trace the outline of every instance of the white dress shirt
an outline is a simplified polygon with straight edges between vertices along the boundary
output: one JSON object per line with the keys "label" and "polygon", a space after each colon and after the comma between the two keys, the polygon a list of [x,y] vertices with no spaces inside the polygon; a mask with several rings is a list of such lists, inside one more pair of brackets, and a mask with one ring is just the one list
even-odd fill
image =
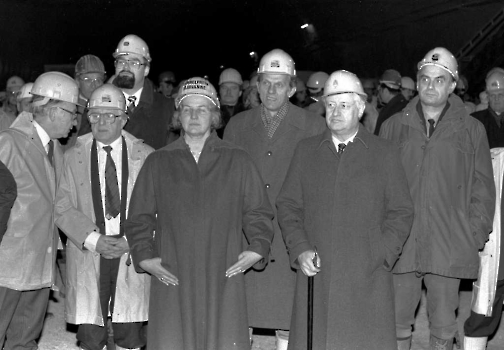
{"label": "white dress shirt", "polygon": [[[120,197],[121,197],[122,181],[122,137],[120,137],[109,145],[112,147],[111,156],[115,164]],[[97,141],[99,174],[101,195],[102,203],[105,204],[105,171],[107,156],[107,152],[102,148],[107,145]],[[107,219],[105,218],[106,235],[118,235],[120,232],[120,213],[115,218]],[[96,252],[96,244],[102,233],[94,232],[94,231],[89,234],[84,243],[84,247],[93,252]],[[103,205],[103,215],[106,216],[105,205]]]}

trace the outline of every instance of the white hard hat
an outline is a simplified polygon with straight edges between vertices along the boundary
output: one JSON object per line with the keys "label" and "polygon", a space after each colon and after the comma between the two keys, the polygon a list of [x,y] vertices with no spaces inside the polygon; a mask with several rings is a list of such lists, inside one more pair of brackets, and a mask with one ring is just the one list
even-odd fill
{"label": "white hard hat", "polygon": [[46,72],[39,76],[34,83],[31,92],[32,95],[44,96],[44,99],[33,103],[34,106],[38,106],[46,104],[51,99],[70,103],[81,106],[78,101],[79,91],[77,83],[69,76],[60,72]]}
{"label": "white hard hat", "polygon": [[391,89],[398,90],[401,88],[401,77],[400,73],[396,70],[392,69],[387,69],[382,75],[379,80],[380,84],[384,84],[385,85],[389,88]]}
{"label": "white hard hat", "polygon": [[75,76],[77,77],[83,74],[95,73],[106,74],[105,68],[103,62],[96,56],[90,54],[81,57],[77,62],[75,66]]}
{"label": "white hard hat", "polygon": [[324,97],[326,97],[338,94],[351,93],[355,93],[362,96],[362,97],[367,98],[367,95],[364,91],[362,85],[360,81],[356,75],[348,71],[344,70],[340,70],[332,73],[326,82],[324,90]]}
{"label": "white hard hat", "polygon": [[459,80],[458,79],[458,64],[456,59],[452,53],[445,48],[439,47],[428,52],[422,60],[418,64],[418,70],[421,70],[424,66],[429,65],[433,65],[441,68],[445,70],[451,74],[455,81]]}
{"label": "white hard hat", "polygon": [[124,95],[119,88],[112,84],[104,84],[93,91],[88,102],[88,107],[90,110],[99,108],[112,109],[117,109],[123,112],[126,112],[126,103]]}
{"label": "white hard hat", "polygon": [[145,41],[136,35],[131,34],[124,37],[119,43],[114,53],[113,52],[113,57],[116,58],[122,55],[125,55],[133,53],[142,56],[150,63],[152,60],[150,54],[149,49]]}
{"label": "white hard hat", "polygon": [[488,93],[497,92],[504,90],[504,73],[503,73],[499,71],[494,71],[486,80],[486,90]]}
{"label": "white hard hat", "polygon": [[213,85],[207,80],[203,78],[199,77],[195,77],[187,80],[181,86],[178,93],[177,97],[175,101],[176,108],[178,108],[183,99],[189,96],[193,96],[195,95],[199,96],[203,96],[209,99],[216,107],[220,108],[220,104],[217,95],[217,93]]}
{"label": "white hard hat", "polygon": [[259,74],[265,73],[278,74],[286,74],[292,76],[296,76],[295,64],[291,56],[287,54],[287,53],[280,49],[274,49],[264,55],[261,59],[258,69]]}
{"label": "white hard hat", "polygon": [[220,73],[219,84],[220,85],[224,83],[235,83],[239,85],[243,84],[242,78],[239,72],[236,70],[232,68],[228,68],[228,69],[223,70],[221,74]]}
{"label": "white hard hat", "polygon": [[415,91],[416,91],[416,86],[414,81],[412,78],[405,76],[406,77],[401,77],[401,87]]}
{"label": "white hard hat", "polygon": [[7,80],[6,89],[7,90],[12,92],[16,92],[20,90],[21,88],[25,83],[23,79],[17,76],[12,76]]}
{"label": "white hard hat", "polygon": [[500,67],[493,67],[493,68],[489,70],[486,76],[486,79],[488,79],[490,75],[491,75],[495,72],[498,71],[502,73],[504,73],[504,69]]}
{"label": "white hard hat", "polygon": [[309,88],[316,89],[320,89],[324,88],[326,82],[329,77],[330,76],[326,73],[321,71],[320,72],[316,72],[310,75],[306,85]]}
{"label": "white hard hat", "polygon": [[24,98],[31,98],[34,96],[30,94],[33,86],[33,83],[31,82],[28,83],[24,84],[19,91],[16,98],[17,98],[17,101],[19,101]]}

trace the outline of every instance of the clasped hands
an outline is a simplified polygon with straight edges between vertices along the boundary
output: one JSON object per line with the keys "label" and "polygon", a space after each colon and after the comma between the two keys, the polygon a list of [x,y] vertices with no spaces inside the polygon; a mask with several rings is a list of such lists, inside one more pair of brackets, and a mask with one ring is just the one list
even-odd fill
{"label": "clasped hands", "polygon": [[[177,286],[179,282],[178,278],[162,266],[160,257],[149,259],[145,259],[138,264],[141,268],[164,284]],[[243,251],[238,257],[238,261],[226,271],[226,277],[232,277],[247,270],[263,258],[257,253],[250,251]]]}
{"label": "clasped hands", "polygon": [[129,247],[128,243],[124,237],[113,237],[102,235],[98,240],[96,246],[96,252],[102,255],[106,259],[112,259],[121,257],[124,254],[129,252]]}

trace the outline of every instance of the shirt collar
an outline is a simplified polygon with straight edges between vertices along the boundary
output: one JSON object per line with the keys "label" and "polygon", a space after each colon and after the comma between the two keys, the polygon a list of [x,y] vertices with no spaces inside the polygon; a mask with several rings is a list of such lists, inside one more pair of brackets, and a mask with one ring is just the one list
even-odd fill
{"label": "shirt collar", "polygon": [[34,120],[32,122],[41,140],[42,144],[44,147],[45,148],[50,141],[51,139],[49,135],[47,133],[42,127],[41,125]]}
{"label": "shirt collar", "polygon": [[334,143],[336,146],[341,143],[345,143],[343,144],[348,145],[349,142],[353,142],[356,135],[357,135],[358,131],[358,129],[353,135],[344,141],[341,141],[333,135],[332,134],[332,139]]}
{"label": "shirt collar", "polygon": [[[122,138],[121,136],[116,139],[116,140],[112,142],[109,146],[111,146],[113,150],[119,150],[122,145]],[[104,149],[102,148],[106,146],[108,146],[103,143],[97,140],[96,139],[98,150]]]}
{"label": "shirt collar", "polygon": [[[125,97],[126,101],[128,101],[128,98],[131,96],[135,96],[136,98],[135,102],[135,107],[137,107],[140,100],[141,94],[143,90],[143,87],[142,87],[132,95],[130,95],[123,91],[123,93]],[[127,103],[128,105],[128,102]]]}

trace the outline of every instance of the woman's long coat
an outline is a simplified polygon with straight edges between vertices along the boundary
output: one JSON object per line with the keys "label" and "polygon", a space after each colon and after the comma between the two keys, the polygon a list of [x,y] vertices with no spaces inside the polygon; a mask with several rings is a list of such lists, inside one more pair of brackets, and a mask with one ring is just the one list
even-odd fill
{"label": "woman's long coat", "polygon": [[244,277],[241,273],[230,278],[226,277],[226,270],[237,262],[239,254],[244,250],[255,251],[267,260],[273,234],[272,221],[273,213],[261,178],[249,155],[242,149],[219,139],[214,132],[206,141],[197,164],[183,137],[150,155],[139,175],[131,198],[126,233],[131,246],[132,259],[138,271],[143,271],[137,264],[146,259],[160,257],[162,265],[179,279],[179,286],[167,286],[156,279],[152,279],[148,334],[148,345],[150,349],[176,350],[195,350],[250,349]]}
{"label": "woman's long coat", "polygon": [[[296,146],[300,140],[322,133],[327,128],[325,119],[319,116],[290,104],[287,114],[276,130],[272,138],[269,138],[261,117],[261,106],[241,113],[231,118],[225,130],[224,139],[244,148],[251,156],[263,179],[270,202],[276,212],[275,202],[284,180]],[[295,274],[290,267],[287,251],[275,214],[273,223],[275,231],[268,268],[262,271],[249,270],[245,276],[247,284],[247,297],[249,312],[249,325],[253,327],[289,330],[294,292]]]}
{"label": "woman's long coat", "polygon": [[[93,231],[99,231],[96,221],[92,198],[90,161],[93,136],[89,133],[78,138],[75,147],[66,152],[64,170],[57,192],[55,212],[56,224],[68,236],[67,247],[67,295],[65,300],[66,308],[66,322],[74,324],[89,324],[104,325],[99,297],[100,257],[99,253],[83,250],[83,244],[89,233]],[[150,276],[146,274],[138,274],[132,265],[125,265],[129,254],[124,254],[121,258],[117,281],[114,308],[112,321],[121,323],[146,321],[148,317],[148,311],[150,287]],[[123,130],[124,136],[128,150],[128,167],[129,173],[127,191],[127,201],[130,197],[137,176],[146,158],[153,150],[152,148]]]}
{"label": "woman's long coat", "polygon": [[296,288],[289,343],[289,349],[305,350],[307,341],[307,278],[299,267],[297,259],[300,254],[316,246],[321,260],[321,271],[314,278],[313,349],[382,350],[396,349],[393,284],[391,271],[408,236],[413,219],[413,207],[405,174],[400,161],[399,150],[390,142],[371,135],[361,125],[354,141],[349,143],[342,154],[338,154],[329,132],[301,141],[298,146],[277,202],[278,219],[288,247],[292,266],[298,269]]}

